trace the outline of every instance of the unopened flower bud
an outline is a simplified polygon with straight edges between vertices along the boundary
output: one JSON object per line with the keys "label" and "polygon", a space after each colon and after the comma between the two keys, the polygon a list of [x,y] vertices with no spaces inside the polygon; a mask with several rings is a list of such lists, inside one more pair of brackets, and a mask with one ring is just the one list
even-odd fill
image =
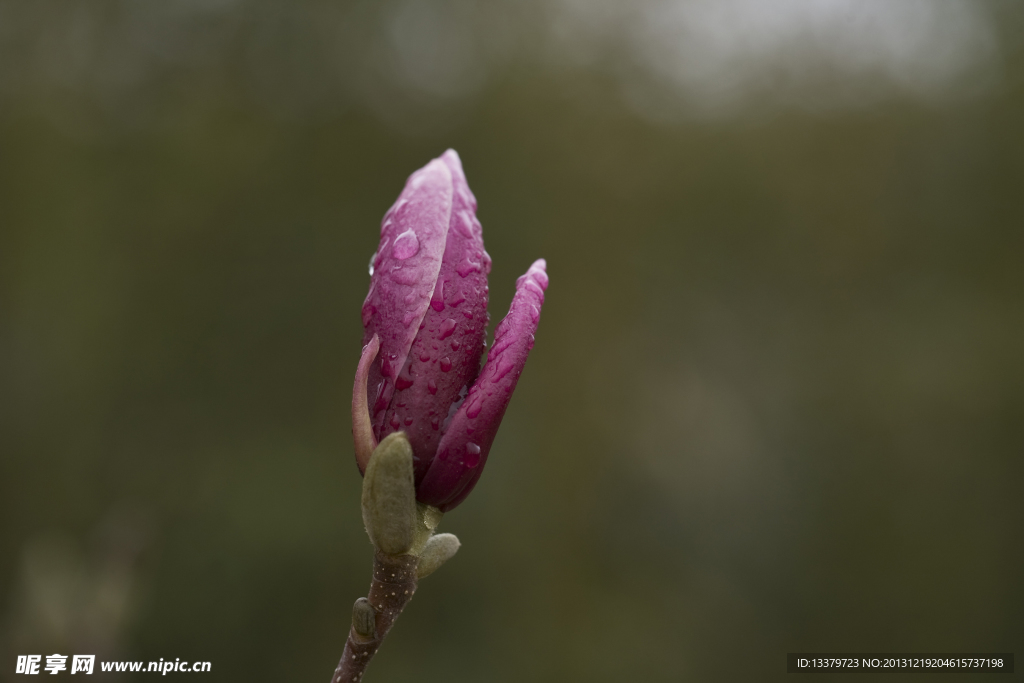
{"label": "unopened flower bud", "polygon": [[352,623],[353,628],[358,635],[366,639],[372,639],[376,637],[376,611],[366,597],[361,597],[355,601],[353,606]]}
{"label": "unopened flower bud", "polygon": [[445,512],[457,506],[475,486],[534,339],[548,281],[544,259],[537,260],[519,280],[509,314],[498,327],[484,367],[480,368],[487,324],[488,273],[492,262],[484,249],[481,225],[475,216],[477,203],[468,185],[457,152],[450,150],[411,175],[398,199],[384,217],[379,245],[371,260],[371,283],[362,311],[365,344],[354,384],[353,427],[357,464],[364,471],[376,441],[394,433],[404,433],[411,444],[417,500]]}
{"label": "unopened flower bud", "polygon": [[424,578],[435,571],[448,560],[455,555],[461,545],[457,537],[449,533],[432,536],[427,543],[420,556],[417,571],[418,578]]}
{"label": "unopened flower bud", "polygon": [[413,544],[416,519],[416,507],[412,460],[412,450],[404,434],[397,432],[386,437],[373,452],[366,469],[362,491],[362,507],[364,523],[373,544],[384,553],[395,555],[407,553]]}

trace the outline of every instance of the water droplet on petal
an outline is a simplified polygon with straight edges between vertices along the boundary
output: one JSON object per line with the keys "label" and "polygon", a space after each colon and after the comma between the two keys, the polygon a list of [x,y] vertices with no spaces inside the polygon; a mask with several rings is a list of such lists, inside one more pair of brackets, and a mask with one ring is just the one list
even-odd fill
{"label": "water droplet on petal", "polygon": [[428,390],[431,395],[435,395],[437,391],[437,387],[436,383],[433,379],[429,379],[427,386]]}
{"label": "water droplet on petal", "polygon": [[440,312],[444,310],[445,306],[443,299],[444,299],[444,293],[446,282],[442,280],[436,285],[432,294],[430,305],[435,311]]}
{"label": "water droplet on petal", "polygon": [[496,333],[496,337],[488,356],[488,358],[495,358],[501,354],[512,344],[513,339],[509,337],[504,338]]}
{"label": "water droplet on petal", "polygon": [[438,416],[433,416],[435,417],[432,417],[430,422],[431,426],[434,430],[439,430],[440,420]]}
{"label": "water droplet on petal", "polygon": [[460,347],[461,345],[458,339],[453,339],[451,343],[451,347],[453,351],[457,351]]}
{"label": "water droplet on petal", "polygon": [[400,421],[397,415],[393,414],[390,421],[391,426],[396,429],[401,425]]}
{"label": "water droplet on petal", "polygon": [[405,327],[409,327],[412,323],[417,317],[416,311],[409,311],[403,316],[402,322]]}
{"label": "water droplet on petal", "polygon": [[448,318],[440,326],[438,339],[442,340],[451,335],[455,329],[456,325],[455,320]]}
{"label": "water droplet on petal", "polygon": [[465,467],[474,468],[479,466],[481,447],[474,443],[470,442],[466,444],[466,454],[464,460]]}
{"label": "water droplet on petal", "polygon": [[419,360],[422,362],[427,362],[431,359],[429,354],[424,352],[419,355]]}
{"label": "water droplet on petal", "polygon": [[403,375],[399,375],[396,379],[395,383],[396,387],[399,391],[406,389],[414,384],[414,380]]}
{"label": "water droplet on petal", "polygon": [[415,255],[419,250],[419,241],[414,231],[410,228],[397,237],[392,248],[392,255],[399,260],[405,260]]}
{"label": "water droplet on petal", "polygon": [[529,350],[533,348],[535,344],[535,337],[532,333],[528,336],[527,343],[527,349]]}
{"label": "water droplet on petal", "polygon": [[419,277],[415,269],[403,269],[400,263],[389,271],[389,276],[396,284],[410,286],[418,283]]}
{"label": "water droplet on petal", "polygon": [[515,363],[507,358],[502,358],[498,365],[494,380],[500,380],[514,367]]}
{"label": "water droplet on petal", "polygon": [[457,306],[466,300],[466,298],[463,292],[462,288],[456,288],[454,295],[452,297],[451,301],[449,301],[449,305],[454,307]]}
{"label": "water droplet on petal", "polygon": [[413,418],[410,416],[405,418],[404,422],[405,426],[410,426],[413,422]]}
{"label": "water droplet on petal", "polygon": [[377,388],[377,397],[374,403],[374,414],[378,413],[386,408],[390,400],[390,396],[388,392],[386,392],[387,386],[387,379],[382,379]]}
{"label": "water droplet on petal", "polygon": [[377,256],[375,251],[371,256],[369,261],[368,270],[371,277],[373,276],[375,270],[374,266],[374,262]]}
{"label": "water droplet on petal", "polygon": [[530,307],[530,313],[531,319],[534,324],[538,324],[540,317],[540,311],[536,306],[531,304]]}
{"label": "water droplet on petal", "polygon": [[479,262],[475,261],[467,254],[466,258],[458,265],[456,270],[460,276],[464,278],[474,272],[481,272],[481,265]]}
{"label": "water droplet on petal", "polygon": [[472,399],[470,404],[467,408],[466,414],[470,419],[477,417],[481,411],[483,404],[483,397],[478,395]]}
{"label": "water droplet on petal", "polygon": [[440,364],[440,369],[444,372],[448,372],[452,366],[452,362],[447,356],[440,359],[439,366]]}

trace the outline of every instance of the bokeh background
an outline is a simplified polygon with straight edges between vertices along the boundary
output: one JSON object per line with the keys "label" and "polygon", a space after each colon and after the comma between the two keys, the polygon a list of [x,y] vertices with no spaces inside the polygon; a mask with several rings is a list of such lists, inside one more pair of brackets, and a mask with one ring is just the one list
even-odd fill
{"label": "bokeh background", "polygon": [[211,660],[210,681],[328,681],[342,650],[352,601],[368,588],[371,550],[361,526],[347,406],[361,338],[360,311],[381,218],[411,172],[451,146],[461,153],[491,256],[491,328],[509,306],[515,278],[537,257],[548,258],[551,283],[535,347],[476,492],[442,523],[464,541],[460,555],[424,583],[369,670],[369,681],[641,681],[782,680],[789,651],[1024,651],[1024,359],[1024,11],[1017,2],[962,0],[670,0],[374,1],[162,0],[3,3],[0,20],[0,680],[13,680],[16,654],[95,653],[99,658]]}

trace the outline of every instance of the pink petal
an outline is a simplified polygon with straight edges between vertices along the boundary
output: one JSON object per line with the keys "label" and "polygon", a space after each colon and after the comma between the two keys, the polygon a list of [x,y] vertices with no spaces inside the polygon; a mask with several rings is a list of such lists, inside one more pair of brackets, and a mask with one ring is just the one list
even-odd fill
{"label": "pink petal", "polygon": [[454,150],[448,150],[441,158],[450,170],[453,182],[453,199],[446,245],[439,273],[421,327],[399,376],[390,406],[386,410],[380,434],[381,438],[394,431],[404,430],[413,448],[416,480],[421,480],[433,459],[439,442],[451,417],[450,407],[460,399],[479,374],[487,322],[487,274],[491,266],[483,247],[482,228],[475,215],[476,203],[466,181],[458,155]]}
{"label": "pink petal", "polygon": [[548,282],[545,260],[539,259],[517,282],[517,289],[508,314],[496,329],[494,342],[479,377],[439,443],[437,454],[417,490],[417,496],[420,501],[447,511],[459,504],[471,491],[484,467],[491,445],[532,346]]}
{"label": "pink petal", "polygon": [[452,175],[448,165],[440,159],[436,159],[410,176],[402,193],[383,219],[380,244],[372,261],[371,287],[363,306],[364,344],[376,333],[380,339],[379,359],[371,365],[368,377],[371,401],[370,408],[375,433],[380,439],[385,409],[390,401],[398,375],[404,366],[421,323],[430,305],[430,298],[439,274],[451,217],[453,193]]}

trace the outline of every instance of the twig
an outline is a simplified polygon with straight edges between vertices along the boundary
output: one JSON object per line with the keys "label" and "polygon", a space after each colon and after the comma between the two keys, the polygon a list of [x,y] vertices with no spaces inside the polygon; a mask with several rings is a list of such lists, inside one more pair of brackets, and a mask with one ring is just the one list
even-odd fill
{"label": "twig", "polygon": [[420,559],[414,555],[389,555],[377,550],[375,554],[372,580],[367,598],[358,600],[353,610],[353,621],[342,657],[330,683],[355,683],[361,680],[367,666],[379,648],[396,619],[415,592],[417,585],[417,566]]}

